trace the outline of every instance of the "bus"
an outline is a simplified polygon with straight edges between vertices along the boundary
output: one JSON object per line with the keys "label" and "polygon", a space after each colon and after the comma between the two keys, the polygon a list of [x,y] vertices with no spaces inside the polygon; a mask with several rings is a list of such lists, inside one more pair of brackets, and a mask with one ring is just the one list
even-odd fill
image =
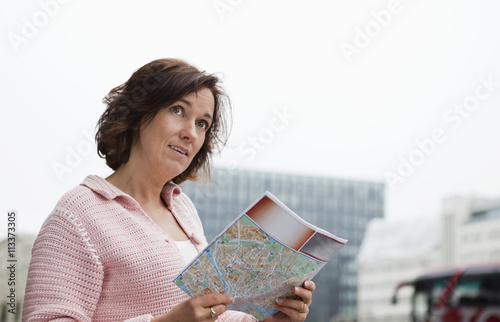
{"label": "bus", "polygon": [[485,264],[449,267],[427,272],[413,280],[400,283],[396,288],[392,301],[393,305],[397,303],[397,294],[400,288],[408,286],[413,287],[413,294],[411,300],[411,308],[410,319],[414,322],[500,322],[500,263],[489,263]]}

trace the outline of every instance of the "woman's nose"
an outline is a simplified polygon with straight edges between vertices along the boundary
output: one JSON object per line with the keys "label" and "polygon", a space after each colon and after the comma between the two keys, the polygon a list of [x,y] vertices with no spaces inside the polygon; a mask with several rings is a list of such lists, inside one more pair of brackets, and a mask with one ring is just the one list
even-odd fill
{"label": "woman's nose", "polygon": [[184,121],[183,127],[181,133],[181,138],[186,139],[190,141],[193,141],[197,139],[198,135],[195,123],[190,121],[186,121],[185,123]]}

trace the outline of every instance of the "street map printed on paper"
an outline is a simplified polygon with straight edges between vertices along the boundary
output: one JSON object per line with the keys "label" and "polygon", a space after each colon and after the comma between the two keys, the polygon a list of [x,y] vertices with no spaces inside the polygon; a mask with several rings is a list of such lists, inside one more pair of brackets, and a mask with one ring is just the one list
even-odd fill
{"label": "street map printed on paper", "polygon": [[326,263],[287,247],[275,240],[263,230],[254,221],[244,214],[218,238],[185,269],[174,281],[183,290],[192,297],[213,293],[223,293],[234,296],[235,302],[227,307],[231,310],[242,311],[252,315],[261,320],[276,313],[273,305],[277,297],[294,297],[292,290],[293,286],[300,285],[307,279],[311,279]]}

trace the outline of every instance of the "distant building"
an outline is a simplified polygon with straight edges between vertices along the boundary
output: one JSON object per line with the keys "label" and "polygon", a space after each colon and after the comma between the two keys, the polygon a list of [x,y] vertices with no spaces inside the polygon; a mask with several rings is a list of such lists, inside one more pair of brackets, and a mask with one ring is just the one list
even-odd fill
{"label": "distant building", "polygon": [[411,280],[428,270],[448,265],[479,263],[500,260],[500,200],[485,200],[475,198],[453,197],[444,200],[441,218],[422,220],[418,219],[411,221],[389,223],[374,219],[368,227],[358,258],[359,267],[358,292],[359,322],[395,321],[399,322],[408,321],[410,312],[411,289],[402,289],[398,294],[398,305],[393,306],[390,301],[396,287],[400,282]]}
{"label": "distant building", "polygon": [[465,264],[491,261],[500,259],[500,199],[494,200],[487,200],[472,198],[455,197],[446,199],[443,206],[443,213],[442,217],[443,223],[442,229],[443,241],[443,250],[442,255],[444,264]]}
{"label": "distant building", "polygon": [[358,257],[358,322],[404,322],[409,321],[411,294],[410,290],[403,290],[399,293],[397,306],[391,305],[391,299],[395,289],[400,282],[412,279],[426,269],[440,265],[440,231],[439,220],[425,220],[417,219],[409,221],[391,223],[378,219],[374,219],[369,223]]}
{"label": "distant building", "polygon": [[329,321],[332,316],[355,316],[357,311],[357,269],[356,258],[367,224],[371,219],[383,217],[384,201],[384,183],[349,180],[293,174],[235,170],[215,168],[212,173],[212,186],[200,185],[189,182],[183,183],[182,190],[190,196],[197,208],[204,226],[206,235],[209,242],[225,228],[254,201],[266,191],[270,191],[296,213],[313,224],[341,237],[348,239],[348,242],[336,256],[314,279],[317,286],[308,320],[313,321]]}

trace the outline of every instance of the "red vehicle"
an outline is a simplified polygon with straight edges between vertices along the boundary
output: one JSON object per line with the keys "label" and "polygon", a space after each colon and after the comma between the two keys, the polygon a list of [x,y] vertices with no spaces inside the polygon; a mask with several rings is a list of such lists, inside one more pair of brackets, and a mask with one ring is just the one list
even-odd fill
{"label": "red vehicle", "polygon": [[481,265],[448,268],[434,271],[424,274],[412,281],[401,283],[396,289],[393,299],[393,303],[397,303],[397,291],[404,286],[414,286],[411,307],[412,307],[411,318],[413,322],[500,322],[500,263],[490,263]]}

